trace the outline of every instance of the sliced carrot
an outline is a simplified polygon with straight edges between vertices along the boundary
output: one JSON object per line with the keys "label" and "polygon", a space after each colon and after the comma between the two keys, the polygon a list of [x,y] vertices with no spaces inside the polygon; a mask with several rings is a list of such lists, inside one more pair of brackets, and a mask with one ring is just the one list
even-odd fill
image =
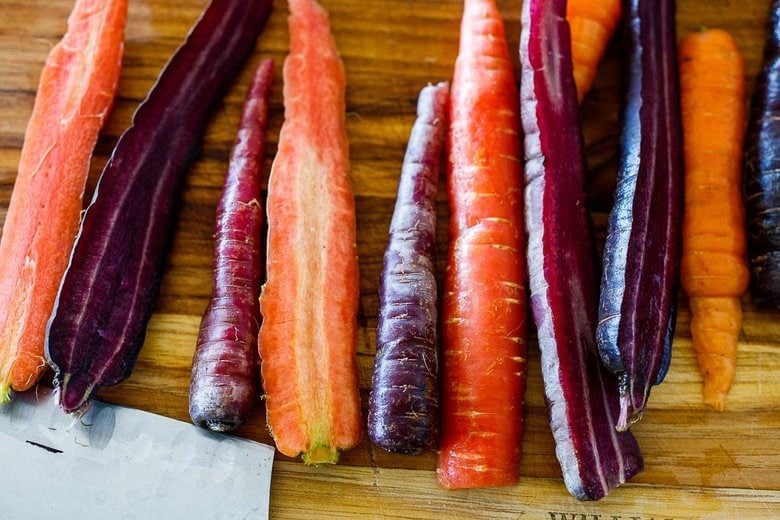
{"label": "sliced carrot", "polygon": [[522,188],[520,154],[518,93],[501,17],[492,0],[466,0],[462,19],[460,48],[452,86],[449,149],[450,250],[445,277],[443,304],[443,369],[442,422],[438,471],[439,482],[448,489],[507,485],[518,482],[521,449],[522,407],[525,384],[525,270],[522,216]]}
{"label": "sliced carrot", "polygon": [[263,319],[259,339],[268,424],[280,452],[293,457],[301,453],[306,464],[336,463],[340,452],[360,442],[362,428],[356,359],[356,322],[359,294],[355,208],[348,173],[348,148],[345,127],[345,74],[329,25],[327,12],[314,0],[290,0],[290,53],[283,66],[285,118],[269,180],[267,207],[268,228],[267,275],[260,300]]}
{"label": "sliced carrot", "polygon": [[596,75],[598,66],[621,18],[621,0],[567,0],[567,18],[570,27],[572,46],[573,72],[577,90],[580,103],[591,87]]}
{"label": "sliced carrot", "polygon": [[110,110],[120,74],[127,9],[127,0],[77,0],[68,20],[68,29],[61,41],[50,51],[43,69],[31,118],[27,127],[16,179],[0,242],[0,262],[3,266],[0,282],[0,403],[8,400],[10,390],[21,391],[28,389],[37,381],[46,365],[43,353],[46,327],[78,228],[84,188],[88,176],[90,159],[100,130]]}
{"label": "sliced carrot", "polygon": [[717,410],[723,410],[726,396],[735,376],[737,342],[741,324],[740,296],[747,290],[749,277],[746,259],[746,242],[742,193],[742,153],[745,129],[744,123],[746,111],[744,69],[743,59],[732,37],[723,30],[713,29],[690,35],[682,40],[679,51],[682,117],[686,174],[681,282],[690,299],[692,340],[704,382],[704,402]]}

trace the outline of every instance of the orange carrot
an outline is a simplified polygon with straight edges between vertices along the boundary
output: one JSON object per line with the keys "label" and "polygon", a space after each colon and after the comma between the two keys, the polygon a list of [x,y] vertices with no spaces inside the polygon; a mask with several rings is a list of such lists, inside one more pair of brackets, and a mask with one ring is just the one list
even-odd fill
{"label": "orange carrot", "polygon": [[747,289],[749,277],[745,256],[746,244],[742,195],[742,156],[746,107],[743,59],[732,37],[726,31],[714,29],[690,35],[682,40],[679,51],[682,117],[686,174],[681,281],[690,299],[692,341],[704,382],[703,392],[704,402],[717,410],[723,410],[726,396],[734,378],[738,335],[741,327],[740,297]]}
{"label": "orange carrot", "polygon": [[572,46],[573,72],[580,103],[590,89],[596,75],[598,65],[614,32],[621,17],[621,0],[567,0],[567,17],[570,27]]}
{"label": "orange carrot", "polygon": [[327,12],[314,0],[289,0],[290,53],[283,65],[285,120],[280,133],[278,150],[269,178],[267,206],[268,232],[267,279],[259,299],[263,316],[259,339],[268,424],[280,452],[293,457],[301,453],[306,464],[337,463],[339,452],[360,442],[362,429],[356,360],[357,316],[359,289],[354,201],[348,177],[348,149],[345,127],[345,74],[329,25]]}
{"label": "orange carrot", "polygon": [[525,271],[519,127],[518,93],[502,21],[493,0],[466,0],[462,19],[460,48],[452,84],[449,150],[450,249],[446,272],[443,305],[443,370],[442,421],[438,470],[438,481],[448,489],[509,485],[518,481],[521,450],[522,406],[525,387]]}
{"label": "orange carrot", "polygon": [[0,403],[7,401],[11,390],[25,391],[36,382],[46,365],[43,353],[46,327],[78,228],[85,184],[88,176],[90,159],[101,127],[110,110],[120,74],[125,22],[127,17],[127,0],[77,0],[68,20],[68,28],[63,38],[49,53],[40,80],[32,115],[27,127],[15,184],[0,240],[0,263],[3,267],[0,283]]}

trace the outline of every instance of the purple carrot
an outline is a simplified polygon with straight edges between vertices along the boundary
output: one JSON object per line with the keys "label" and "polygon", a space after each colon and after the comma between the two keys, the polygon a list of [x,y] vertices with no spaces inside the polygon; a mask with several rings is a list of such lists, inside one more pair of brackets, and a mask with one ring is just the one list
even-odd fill
{"label": "purple carrot", "polygon": [[767,30],[767,40],[764,55],[764,67],[758,78],[756,91],[752,103],[746,153],[746,203],[749,255],[751,270],[751,292],[758,307],[780,310],[780,154],[778,148],[780,141],[780,1],[774,0],[771,7]]}
{"label": "purple carrot", "polygon": [[265,136],[268,114],[268,99],[273,76],[273,60],[265,60],[258,67],[245,101],[242,118],[231,157],[216,215],[215,259],[212,297],[202,318],[193,362],[189,402],[190,417],[195,424],[216,431],[230,431],[243,424],[250,413],[258,393],[258,364],[257,339],[260,318],[259,301],[262,267],[261,256],[263,213],[261,202],[261,165],[265,148]]}
{"label": "purple carrot", "polygon": [[438,439],[439,401],[437,328],[437,294],[434,270],[435,227],[436,223],[435,200],[445,134],[449,87],[447,82],[421,89],[418,102],[418,115],[410,137],[401,174],[379,286],[379,316],[377,334],[377,347],[368,415],[368,433],[373,444],[388,450],[413,454],[435,448]]}
{"label": "purple carrot", "polygon": [[188,167],[196,155],[210,113],[251,51],[270,13],[271,0],[212,0],[181,46],[163,70],[156,83],[134,115],[132,125],[120,138],[101,176],[80,228],[49,324],[45,353],[55,370],[60,406],[67,412],[82,410],[100,387],[114,385],[129,376],[141,347],[159,286],[179,196]]}
{"label": "purple carrot", "polygon": [[598,347],[605,365],[620,378],[621,410],[617,428],[623,430],[641,417],[652,385],[662,382],[669,365],[676,312],[677,285],[680,258],[683,196],[680,113],[676,61],[675,0],[628,0],[623,7],[626,21],[628,73],[626,96],[622,116],[621,155],[614,205],[608,221],[608,234],[605,242],[597,334]]}
{"label": "purple carrot", "polygon": [[581,500],[598,499],[642,470],[643,462],[637,443],[630,432],[617,432],[613,427],[619,411],[618,381],[601,366],[595,342],[597,287],[593,235],[585,203],[583,147],[578,118],[577,94],[572,72],[570,39],[565,0],[525,0],[522,7],[520,49],[521,68],[521,110],[526,152],[525,177],[526,225],[529,233],[528,260],[532,311],[537,328],[545,393],[556,450],[566,486],[571,494]]}

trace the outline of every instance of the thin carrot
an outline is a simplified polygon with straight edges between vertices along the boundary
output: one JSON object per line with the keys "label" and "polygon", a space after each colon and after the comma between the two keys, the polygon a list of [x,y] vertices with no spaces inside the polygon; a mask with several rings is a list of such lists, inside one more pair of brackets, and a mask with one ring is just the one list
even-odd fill
{"label": "thin carrot", "polygon": [[50,51],[43,69],[32,114],[27,127],[15,184],[0,240],[0,263],[3,267],[0,277],[0,403],[7,401],[11,391],[25,391],[37,381],[46,365],[43,353],[46,327],[78,228],[85,184],[88,176],[90,159],[100,130],[111,108],[120,73],[127,8],[127,0],[77,0],[68,20],[68,29],[61,41]]}
{"label": "thin carrot", "polygon": [[567,19],[569,23],[572,45],[573,72],[577,90],[580,103],[591,87],[596,75],[598,66],[621,18],[621,0],[567,0]]}
{"label": "thin carrot", "polygon": [[327,12],[314,0],[289,0],[290,53],[283,68],[285,117],[269,179],[267,206],[268,235],[267,250],[267,279],[261,291],[260,304],[263,317],[259,340],[268,424],[280,452],[291,457],[301,454],[306,464],[337,463],[339,451],[352,447],[361,440],[362,426],[356,361],[357,317],[359,294],[355,206],[348,175],[348,146],[345,127],[345,74],[330,28]]}
{"label": "thin carrot", "polygon": [[493,0],[466,0],[462,19],[460,49],[455,68],[451,97],[449,147],[450,248],[446,272],[443,302],[443,370],[442,421],[438,470],[438,481],[448,489],[509,485],[518,481],[521,449],[523,395],[525,390],[525,270],[520,151],[518,93],[502,21]]}
{"label": "thin carrot", "polygon": [[704,382],[703,392],[704,402],[717,410],[723,410],[726,396],[734,380],[737,343],[742,317],[740,298],[747,290],[749,277],[745,255],[746,243],[742,194],[742,153],[745,129],[746,102],[743,59],[732,37],[723,30],[713,29],[690,35],[682,40],[679,51],[682,117],[686,174],[681,281],[690,299],[692,341]]}

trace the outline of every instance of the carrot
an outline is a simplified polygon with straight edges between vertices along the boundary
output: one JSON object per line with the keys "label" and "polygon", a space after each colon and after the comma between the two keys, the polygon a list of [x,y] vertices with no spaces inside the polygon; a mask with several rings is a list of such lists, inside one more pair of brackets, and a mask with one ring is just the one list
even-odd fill
{"label": "carrot", "polygon": [[27,127],[15,184],[0,240],[0,264],[4,265],[0,279],[0,403],[9,400],[10,390],[21,391],[28,389],[37,381],[45,367],[44,342],[46,327],[78,228],[85,184],[89,173],[90,159],[100,131],[112,105],[120,74],[127,9],[127,0],[77,0],[68,19],[68,28],[61,41],[50,51],[43,69],[32,114]]}
{"label": "carrot", "polygon": [[747,291],[749,276],[746,255],[745,217],[742,196],[742,154],[746,114],[744,64],[738,48],[730,34],[722,30],[714,29],[689,35],[682,40],[679,51],[682,120],[684,137],[685,181],[685,206],[683,224],[683,250],[681,268],[681,282],[690,299],[692,339],[700,370],[704,379],[704,402],[719,411],[723,410],[726,396],[734,380],[737,343],[741,322],[740,297]]}
{"label": "carrot", "polygon": [[524,234],[522,222],[522,182],[520,156],[518,93],[501,17],[492,0],[466,0],[462,19],[460,49],[456,63],[451,95],[448,176],[450,211],[450,247],[446,270],[442,312],[443,362],[442,423],[437,474],[440,484],[449,489],[507,485],[518,482],[521,451],[523,397],[525,389],[525,287]]}
{"label": "carrot", "polygon": [[314,0],[289,0],[290,53],[283,68],[285,117],[279,138],[278,150],[270,173],[266,208],[268,221],[267,276],[260,298],[262,318],[259,343],[268,424],[280,452],[291,457],[301,454],[307,464],[336,463],[340,452],[360,442],[362,429],[356,355],[359,278],[356,245],[355,206],[348,175],[348,148],[345,126],[345,73],[330,29],[327,12]]}
{"label": "carrot", "polygon": [[259,295],[262,273],[261,250],[261,234],[263,223],[263,210],[259,201],[261,196],[261,165],[265,148],[265,134],[268,118],[268,102],[273,75],[273,60],[267,59],[258,66],[246,97],[242,117],[217,210],[213,284],[212,296],[201,320],[193,361],[189,400],[189,415],[195,424],[216,431],[233,430],[242,424],[250,414],[257,395],[257,337],[259,326]]}
{"label": "carrot", "polygon": [[567,0],[566,15],[570,28],[574,78],[576,83],[579,103],[581,102],[591,87],[596,75],[598,65],[614,32],[621,18],[621,0]]}

